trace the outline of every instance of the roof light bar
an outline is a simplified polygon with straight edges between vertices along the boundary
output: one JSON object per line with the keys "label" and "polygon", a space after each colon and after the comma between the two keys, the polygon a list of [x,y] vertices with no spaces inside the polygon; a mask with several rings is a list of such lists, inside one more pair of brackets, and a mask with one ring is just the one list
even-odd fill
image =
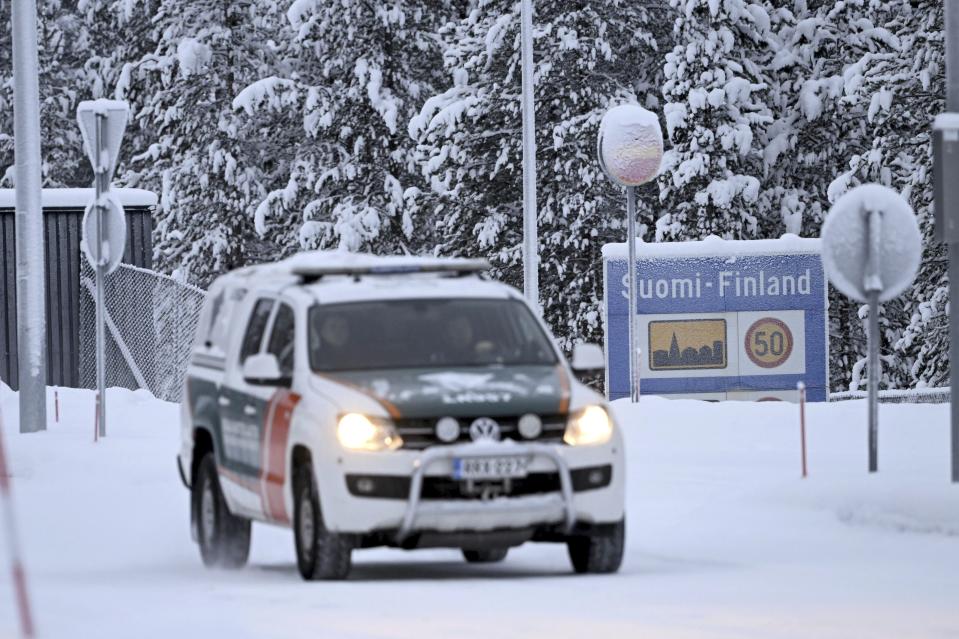
{"label": "roof light bar", "polygon": [[448,274],[456,276],[480,273],[491,269],[488,261],[480,259],[440,259],[433,261],[416,261],[408,262],[398,261],[394,264],[384,263],[379,264],[369,263],[334,265],[330,264],[313,266],[306,264],[297,265],[292,270],[293,274],[308,280],[316,280],[326,276],[347,276],[380,275],[415,274],[429,273]]}

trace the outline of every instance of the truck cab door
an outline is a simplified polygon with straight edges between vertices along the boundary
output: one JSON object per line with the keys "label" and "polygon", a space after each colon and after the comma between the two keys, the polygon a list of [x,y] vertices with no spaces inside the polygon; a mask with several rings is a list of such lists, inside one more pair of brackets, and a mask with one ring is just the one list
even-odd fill
{"label": "truck cab door", "polygon": [[269,296],[260,296],[253,304],[239,348],[230,359],[218,399],[222,437],[222,447],[219,472],[222,487],[232,512],[249,517],[264,518],[264,510],[262,484],[264,439],[269,400],[276,388],[248,383],[243,377],[243,365],[249,357],[261,352],[269,324],[275,312],[276,300]]}

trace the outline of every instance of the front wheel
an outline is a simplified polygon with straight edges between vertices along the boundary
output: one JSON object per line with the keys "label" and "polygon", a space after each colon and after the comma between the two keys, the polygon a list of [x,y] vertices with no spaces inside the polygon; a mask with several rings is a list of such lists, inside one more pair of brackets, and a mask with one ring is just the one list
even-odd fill
{"label": "front wheel", "polygon": [[622,520],[614,524],[602,526],[587,534],[572,537],[567,543],[569,556],[575,572],[581,574],[591,573],[596,574],[604,574],[613,573],[619,570],[624,553],[625,531],[625,521]]}
{"label": "front wheel", "polygon": [[251,522],[247,519],[235,516],[229,511],[219,483],[215,461],[212,453],[207,453],[201,460],[192,489],[191,499],[202,560],[206,566],[236,569],[245,565],[249,555],[251,536]]}
{"label": "front wheel", "polygon": [[347,577],[351,569],[351,560],[352,546],[347,536],[331,532],[325,528],[320,507],[312,466],[307,462],[297,468],[294,479],[294,533],[298,568],[301,575],[305,580],[341,580]]}
{"label": "front wheel", "polygon": [[494,548],[496,549],[476,550],[471,550],[463,549],[462,553],[466,561],[470,563],[494,563],[503,561],[506,557],[508,553],[508,548]]}

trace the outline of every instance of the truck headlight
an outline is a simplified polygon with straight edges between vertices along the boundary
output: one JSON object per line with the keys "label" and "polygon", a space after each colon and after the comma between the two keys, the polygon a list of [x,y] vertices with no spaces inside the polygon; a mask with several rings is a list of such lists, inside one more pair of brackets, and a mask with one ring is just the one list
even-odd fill
{"label": "truck headlight", "polygon": [[568,420],[564,436],[564,442],[569,445],[594,445],[603,444],[609,441],[612,435],[613,429],[612,421],[604,408],[598,405],[589,405],[571,414]]}
{"label": "truck headlight", "polygon": [[341,445],[348,449],[373,451],[394,450],[402,446],[402,439],[397,433],[392,423],[387,420],[356,413],[348,413],[340,416],[337,427],[337,437]]}

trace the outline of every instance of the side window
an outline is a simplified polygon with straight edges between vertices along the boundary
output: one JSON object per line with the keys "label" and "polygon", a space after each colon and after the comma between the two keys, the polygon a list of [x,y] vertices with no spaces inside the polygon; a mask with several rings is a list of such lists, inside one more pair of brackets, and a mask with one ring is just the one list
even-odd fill
{"label": "side window", "polygon": [[294,327],[294,310],[286,304],[280,304],[273,325],[268,347],[268,352],[276,356],[279,363],[280,370],[284,377],[292,377],[294,366],[295,338]]}
{"label": "side window", "polygon": [[237,306],[242,300],[246,294],[246,289],[240,288],[225,288],[211,302],[210,328],[206,338],[210,346],[218,350],[222,353],[226,353],[230,334],[231,319]]}
{"label": "side window", "polygon": [[220,311],[223,307],[223,297],[226,293],[222,289],[217,293],[207,301],[206,315],[201,318],[206,320],[206,325],[200,324],[197,328],[197,336],[203,338],[202,342],[206,346],[213,346],[213,334],[216,327],[216,321],[220,314]]}
{"label": "side window", "polygon": [[268,320],[273,307],[274,301],[271,299],[259,299],[254,307],[243,339],[240,356],[240,363],[243,364],[248,357],[259,352]]}

